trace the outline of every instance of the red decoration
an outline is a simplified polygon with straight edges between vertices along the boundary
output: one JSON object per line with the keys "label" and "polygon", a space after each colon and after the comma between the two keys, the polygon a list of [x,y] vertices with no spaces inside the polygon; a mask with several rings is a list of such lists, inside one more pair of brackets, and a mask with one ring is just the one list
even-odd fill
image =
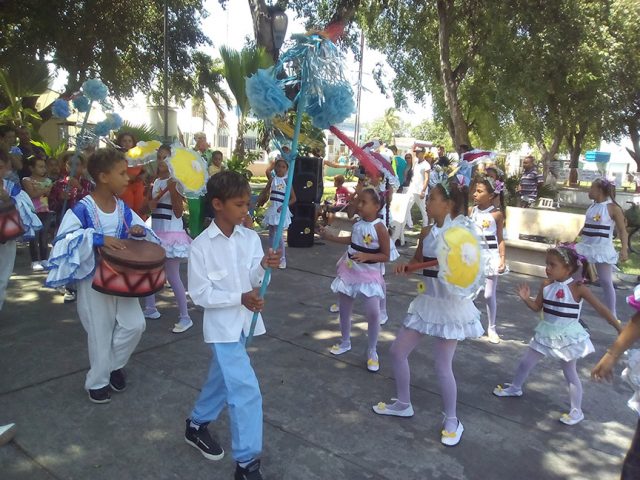
{"label": "red decoration", "polygon": [[557,299],[564,299],[565,296],[564,291],[565,290],[559,290],[555,295]]}

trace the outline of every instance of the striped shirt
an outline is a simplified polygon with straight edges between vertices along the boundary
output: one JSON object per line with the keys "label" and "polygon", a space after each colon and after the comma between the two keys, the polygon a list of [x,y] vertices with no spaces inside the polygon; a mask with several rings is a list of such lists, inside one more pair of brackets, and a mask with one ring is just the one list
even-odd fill
{"label": "striped shirt", "polygon": [[531,170],[523,172],[520,182],[520,194],[523,196],[527,196],[533,199],[537,198],[538,190],[538,184],[543,182],[543,177],[535,168]]}

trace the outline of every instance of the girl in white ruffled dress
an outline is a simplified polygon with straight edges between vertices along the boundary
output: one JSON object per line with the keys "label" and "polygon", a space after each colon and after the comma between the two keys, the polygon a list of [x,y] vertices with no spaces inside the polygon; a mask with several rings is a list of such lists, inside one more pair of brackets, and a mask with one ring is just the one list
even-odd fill
{"label": "girl in white ruffled dress", "polygon": [[[497,303],[496,299],[498,275],[504,273],[506,266],[505,262],[506,250],[503,236],[504,220],[504,197],[503,192],[504,184],[500,181],[487,176],[476,180],[473,198],[475,205],[471,212],[471,220],[475,223],[477,233],[483,241],[486,256],[484,296],[486,303],[488,322],[487,333],[489,342],[496,344],[501,342],[496,330]],[[495,207],[496,197],[500,200],[501,209]]]}
{"label": "girl in white ruffled dress", "polygon": [[[287,183],[288,164],[284,159],[280,158],[275,163],[273,172],[276,174],[269,178],[268,182],[258,200],[256,207],[261,206],[266,198],[266,192],[270,192],[268,199],[270,203],[264,215],[264,225],[268,227],[269,233],[269,246],[273,246],[273,242],[279,223],[283,205]],[[276,250],[281,250],[281,259],[279,268],[282,269],[286,268],[286,258],[285,253],[284,234],[280,239],[280,245]],[[287,229],[291,222],[291,213],[287,205],[286,210],[284,228]],[[290,192],[289,206],[297,202],[294,190]]]}
{"label": "girl in white ruffled dress", "polygon": [[[608,309],[616,316],[616,296],[613,283],[613,265],[617,264],[619,260],[623,262],[628,259],[628,237],[622,208],[615,201],[615,184],[603,178],[599,178],[593,181],[589,191],[589,198],[595,202],[587,209],[584,227],[581,232],[581,239],[576,245],[576,250],[578,254],[586,258],[589,263],[594,264],[604,296],[603,300]],[[621,243],[621,250],[619,256],[613,245],[613,237],[614,225]]]}
{"label": "girl in white ruffled dress", "polygon": [[[453,359],[458,341],[482,336],[483,330],[480,320],[480,313],[471,299],[452,293],[438,277],[438,266],[423,270],[425,278],[418,288],[421,294],[413,300],[409,307],[404,323],[390,349],[396,386],[396,397],[392,404],[379,403],[372,408],[376,414],[404,417],[413,416],[414,412],[410,398],[410,372],[408,357],[426,334],[435,338],[434,351],[435,367],[438,378],[445,416],[441,433],[441,441],[444,445],[453,446],[459,444],[464,427],[457,417],[457,387],[452,367]],[[436,258],[437,241],[441,231],[451,222],[451,218],[467,212],[467,188],[457,183],[455,176],[452,180],[445,178],[431,189],[426,204],[428,215],[435,223],[423,228],[416,253],[409,263],[419,263]],[[396,273],[406,273],[406,264],[396,266]]]}
{"label": "girl in white ruffled dress", "polygon": [[353,225],[351,237],[338,237],[330,234],[325,230],[321,230],[322,237],[328,240],[349,245],[347,250],[337,263],[337,276],[331,285],[332,292],[339,294],[339,304],[341,335],[341,342],[331,347],[330,352],[336,356],[351,350],[351,317],[355,298],[360,295],[364,301],[365,316],[368,323],[368,340],[367,369],[374,372],[379,371],[379,360],[377,352],[377,342],[380,329],[380,315],[381,299],[385,299],[384,262],[389,261],[391,241],[386,227],[379,215],[384,203],[373,188],[366,188],[358,194],[358,213],[361,219]]}
{"label": "girl in white ruffled dress", "polygon": [[589,334],[579,322],[582,304],[584,299],[620,333],[621,324],[587,287],[574,281],[572,275],[578,270],[578,257],[574,251],[565,247],[556,247],[548,250],[546,258],[546,271],[548,279],[543,281],[536,299],[531,299],[529,285],[521,284],[516,292],[530,309],[537,312],[543,311],[543,318],[535,329],[535,333],[529,344],[529,348],[521,360],[511,384],[498,385],[492,393],[499,397],[519,397],[523,395],[522,387],[528,376],[538,361],[547,356],[560,360],[565,378],[569,386],[570,402],[570,412],[559,417],[560,422],[569,425],[574,425],[585,419],[581,407],[583,390],[576,368],[577,360],[595,351]]}
{"label": "girl in white ruffled dress", "polygon": [[[188,313],[186,291],[180,275],[180,264],[188,258],[191,239],[185,231],[182,219],[184,202],[184,197],[177,191],[175,179],[170,178],[170,172],[165,159],[171,155],[171,150],[169,146],[163,144],[157,151],[157,179],[154,181],[149,204],[152,212],[151,217],[152,229],[161,240],[161,246],[166,250],[166,257],[165,270],[168,280],[177,302],[179,311],[178,321],[172,329],[172,333],[181,333],[192,327],[193,323]],[[156,307],[155,295],[151,295],[145,298],[145,307],[144,314],[146,318],[155,319],[160,318],[160,313]]]}

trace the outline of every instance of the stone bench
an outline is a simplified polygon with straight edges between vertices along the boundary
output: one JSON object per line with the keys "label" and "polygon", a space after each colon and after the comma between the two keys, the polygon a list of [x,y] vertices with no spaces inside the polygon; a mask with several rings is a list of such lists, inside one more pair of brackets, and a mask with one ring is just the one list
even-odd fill
{"label": "stone bench", "polygon": [[506,212],[505,244],[506,248],[506,258],[510,271],[541,277],[545,277],[546,252],[549,247],[561,242],[573,242],[579,234],[584,222],[584,215],[548,210],[542,210],[531,208],[507,207]]}

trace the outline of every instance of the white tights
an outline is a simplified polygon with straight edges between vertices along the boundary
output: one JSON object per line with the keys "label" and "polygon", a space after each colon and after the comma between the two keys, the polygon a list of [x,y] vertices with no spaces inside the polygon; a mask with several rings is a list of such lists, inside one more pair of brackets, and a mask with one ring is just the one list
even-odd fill
{"label": "white tights", "polygon": [[[570,397],[571,408],[581,410],[582,395],[583,393],[582,385],[577,372],[577,359],[569,361],[561,361],[563,373],[568,384]],[[524,383],[532,370],[538,362],[544,355],[529,347],[527,351],[521,360],[516,371],[511,387],[508,387],[516,390],[521,390]]]}
{"label": "white tights", "polygon": [[488,322],[488,333],[496,332],[496,320],[497,308],[496,295],[498,280],[498,275],[486,277],[484,292],[484,296],[486,303]]}
{"label": "white tights", "polygon": [[[377,341],[380,329],[380,297],[369,297],[363,296],[365,314],[368,324],[368,348],[370,352],[376,352]],[[339,297],[340,322],[342,341],[344,343],[350,342],[351,322],[351,316],[355,299],[340,292]]]}
{"label": "white tights", "polygon": [[603,293],[603,302],[607,308],[611,311],[613,315],[617,318],[616,303],[616,297],[612,275],[612,265],[603,263],[596,263],[595,266]]}
{"label": "white tights", "polygon": [[[451,340],[436,338],[434,349],[434,361],[440,389],[446,421],[444,427],[448,431],[454,431],[457,427],[456,407],[457,399],[457,387],[452,367],[453,358],[457,344],[457,340]],[[410,402],[410,372],[408,357],[418,344],[424,334],[412,329],[402,327],[391,347],[392,364],[396,383],[396,394],[400,408],[405,408]]]}

